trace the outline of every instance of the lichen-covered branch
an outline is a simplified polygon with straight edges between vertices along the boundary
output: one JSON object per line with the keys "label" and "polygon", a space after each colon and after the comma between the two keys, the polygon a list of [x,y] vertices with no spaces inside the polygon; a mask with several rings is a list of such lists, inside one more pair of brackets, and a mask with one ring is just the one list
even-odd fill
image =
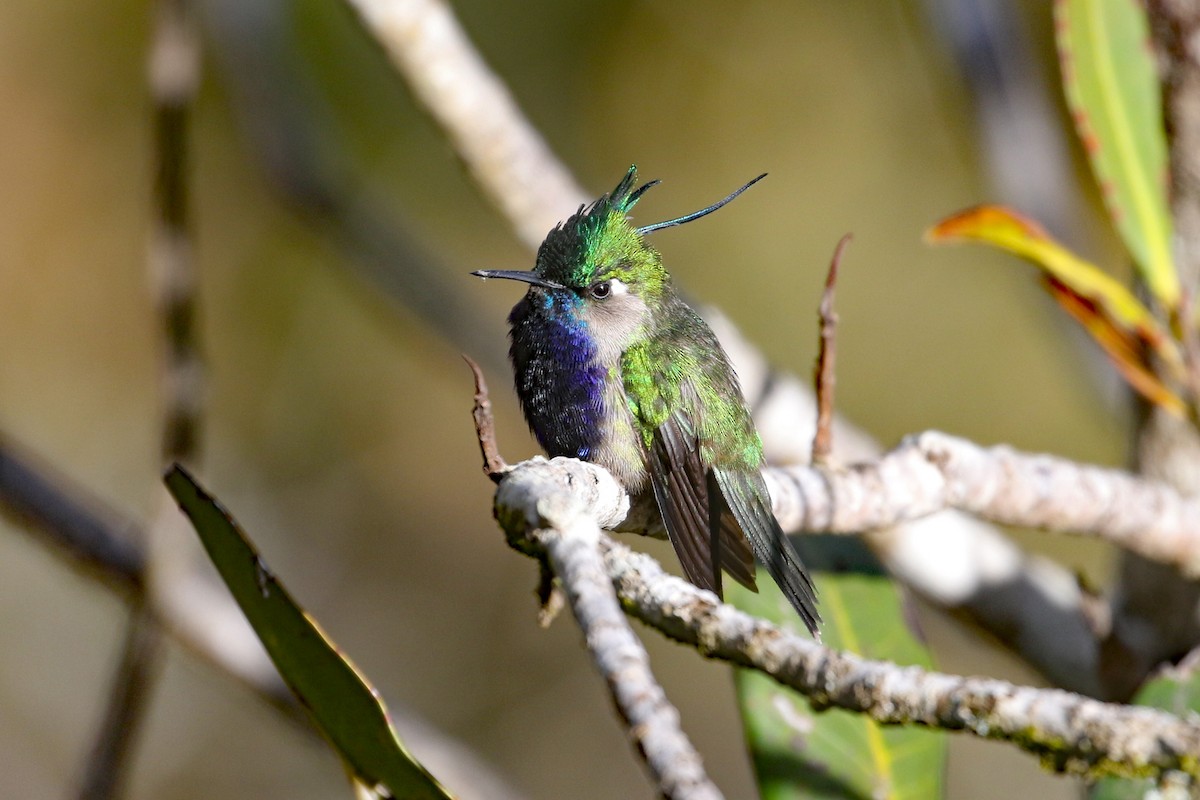
{"label": "lichen-covered branch", "polygon": [[[680,727],[679,715],[653,676],[646,651],[630,627],[614,595],[598,548],[602,534],[594,516],[586,512],[595,496],[585,488],[582,505],[572,487],[575,476],[587,477],[571,469],[570,463],[560,463],[552,470],[529,470],[524,480],[514,485],[518,493],[500,491],[513,502],[511,507],[498,498],[497,513],[508,520],[506,527],[513,545],[524,551],[542,555],[562,585],[595,666],[602,675],[629,736],[644,761],[660,795],[666,798],[715,800],[723,795],[705,774],[701,758]],[[507,509],[525,508],[525,514],[510,514]]]}
{"label": "lichen-covered branch", "polygon": [[835,707],[865,713],[883,724],[918,724],[942,729],[966,731],[980,737],[1007,741],[1042,758],[1057,770],[1093,777],[1104,774],[1145,775],[1180,769],[1196,776],[1200,771],[1200,720],[1181,718],[1159,710],[1105,703],[1062,690],[1025,687],[994,679],[961,677],[860,658],[854,654],[835,651],[720,603],[710,594],[666,573],[651,559],[607,538],[602,541],[606,565],[623,604],[632,615],[669,636],[697,648],[709,656],[761,671],[807,696],[816,707]]}
{"label": "lichen-covered branch", "polygon": [[[600,468],[570,459],[536,460],[516,466],[501,482],[496,498],[497,517],[515,548],[534,555],[550,547],[540,530],[560,515],[570,522],[558,523],[555,544],[574,535],[581,551],[600,546],[608,576],[626,610],[652,627],[713,657],[761,671],[808,696],[817,707],[837,707],[869,714],[873,719],[886,724],[919,724],[1008,741],[1047,760],[1058,769],[1088,776],[1107,774],[1154,774],[1171,769],[1200,773],[1200,721],[1184,720],[1162,711],[1103,703],[1070,692],[1017,686],[1000,680],[954,676],[860,658],[853,654],[835,651],[718,602],[715,596],[663,572],[655,561],[595,532],[595,525],[628,519],[628,501],[613,478]],[[550,561],[574,602],[576,576],[551,555]]]}
{"label": "lichen-covered branch", "polygon": [[[877,460],[838,469],[813,466],[769,467],[764,472],[772,497],[774,510],[784,531],[852,534],[893,525],[949,509],[958,509],[995,522],[1100,538],[1184,570],[1189,574],[1200,574],[1200,499],[1185,497],[1169,487],[1116,470],[1079,464],[1053,456],[1022,453],[1006,446],[986,448],[936,431],[907,437],[900,446]],[[500,487],[499,503],[513,492],[526,493],[523,473],[537,473],[537,480],[544,480],[546,469],[587,503],[603,528],[648,533],[650,515],[632,504],[613,478],[602,468],[560,457],[550,461],[535,459],[516,466]]]}
{"label": "lichen-covered branch", "polygon": [[796,466],[767,472],[776,512],[784,529],[847,533],[885,527],[948,509],[962,510],[988,521],[1100,538],[1156,561],[1177,567],[1187,575],[1200,576],[1200,500],[1183,496],[1171,487],[1118,470],[1078,464],[1055,456],[1022,453],[1007,446],[985,448],[960,438],[932,431],[908,437],[898,447],[879,459],[838,471]]}
{"label": "lichen-covered branch", "polygon": [[[1007,447],[986,448],[942,433],[928,432],[907,438],[899,447],[878,459],[841,469],[806,465],[765,470],[776,513],[785,530],[830,533],[857,533],[886,528],[885,538],[897,536],[895,526],[950,509],[990,521],[1100,538],[1193,575],[1200,574],[1200,501],[1185,497],[1169,487],[1116,470],[1083,465],[1050,456],[1021,453]],[[887,564],[923,578],[949,570],[953,581],[967,581],[957,568],[962,560],[980,565],[972,597],[978,597],[992,585],[1008,591],[1008,604],[1029,602],[1029,597],[1010,598],[1016,590],[1032,589],[1044,593],[1031,598],[1044,607],[1040,628],[1027,613],[1017,635],[1024,651],[1042,653],[1047,670],[1065,686],[1084,691],[1100,691],[1096,646],[1078,587],[1055,571],[1019,570],[1018,554],[1007,543],[971,527],[970,521],[938,518],[940,528],[923,544],[921,532],[912,531],[904,542],[886,541]],[[587,494],[600,525],[617,530],[658,534],[653,508],[633,505],[609,475],[596,467],[557,458],[546,466],[561,472],[560,480]],[[501,486],[501,496],[520,487],[523,464]],[[1013,615],[994,611],[997,626],[1012,625]],[[949,606],[956,599],[951,588],[938,587]]]}

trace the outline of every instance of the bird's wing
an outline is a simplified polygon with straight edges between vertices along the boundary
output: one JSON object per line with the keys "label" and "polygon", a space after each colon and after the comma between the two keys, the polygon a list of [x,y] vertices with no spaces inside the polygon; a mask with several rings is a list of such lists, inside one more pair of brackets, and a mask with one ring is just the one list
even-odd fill
{"label": "bird's wing", "polygon": [[716,467],[712,471],[712,478],[722,499],[745,534],[756,557],[764,565],[812,634],[816,637],[820,618],[816,608],[816,596],[814,586],[799,558],[771,511],[768,491],[760,472]]}
{"label": "bird's wing", "polygon": [[[756,590],[753,554],[728,505],[722,501],[710,470],[702,461],[695,431],[684,415],[676,411],[656,429],[648,460],[652,486],[669,538],[679,558],[685,574],[693,584],[722,596],[721,566],[748,589]],[[710,506],[711,498],[719,502]]]}

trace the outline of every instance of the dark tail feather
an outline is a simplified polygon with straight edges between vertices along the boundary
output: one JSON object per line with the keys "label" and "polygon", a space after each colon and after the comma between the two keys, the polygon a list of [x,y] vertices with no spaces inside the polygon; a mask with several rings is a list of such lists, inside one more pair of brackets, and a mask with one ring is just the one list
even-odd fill
{"label": "dark tail feather", "polygon": [[745,534],[756,557],[780,588],[813,636],[819,640],[819,617],[815,588],[800,559],[770,510],[769,497],[765,484],[757,473],[734,472],[722,469],[713,469],[713,473],[723,498]]}

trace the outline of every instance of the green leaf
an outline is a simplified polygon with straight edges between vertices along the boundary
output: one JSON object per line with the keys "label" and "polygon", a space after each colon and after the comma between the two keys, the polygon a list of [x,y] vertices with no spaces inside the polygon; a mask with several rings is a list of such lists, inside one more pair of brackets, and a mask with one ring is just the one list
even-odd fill
{"label": "green leaf", "polygon": [[177,464],[165,476],[166,485],[196,530],[208,554],[265,647],[280,674],[347,765],[355,780],[380,795],[415,800],[445,800],[452,797],[407,751],[392,728],[381,697],[319,627],[293,600],[282,584],[278,582],[230,515]]}
{"label": "green leaf", "polygon": [[1137,0],[1059,0],[1055,4],[1055,28],[1064,86],[1075,125],[1099,184],[1107,210],[1153,295],[1170,311],[1178,307],[1180,288],[1171,252],[1172,229],[1167,200],[1167,161],[1160,93],[1145,11]]}
{"label": "green leaf", "polygon": [[[1179,665],[1165,668],[1144,684],[1133,698],[1133,704],[1166,710],[1183,717],[1192,716],[1200,711],[1200,660],[1195,652]],[[1158,781],[1148,778],[1107,778],[1096,782],[1088,796],[1093,800],[1132,800],[1158,796],[1165,797],[1172,796],[1152,794],[1159,786]],[[1187,784],[1182,785],[1186,788],[1176,796],[1191,796],[1186,790]],[[1176,779],[1185,780],[1181,774]]]}
{"label": "green leaf", "polygon": [[[834,798],[861,800],[877,797],[930,800],[941,796],[946,741],[942,732],[916,727],[881,726],[867,716],[836,709],[816,712],[803,696],[754,671],[737,670],[736,683],[746,736],[763,800]],[[810,567],[821,562],[813,553],[820,546],[839,551],[836,557],[844,560],[848,549],[852,558],[872,561],[864,569],[814,574],[823,622],[822,638],[829,646],[906,665],[933,666],[927,649],[910,631],[900,591],[877,567],[857,542],[805,536],[802,556]],[[731,584],[726,597],[743,611],[774,621],[792,632],[803,633],[803,625],[772,581],[764,575],[759,578],[760,595]]]}
{"label": "green leaf", "polygon": [[926,240],[932,243],[972,241],[993,245],[1029,260],[1043,271],[1047,288],[1056,301],[1092,335],[1130,385],[1151,401],[1183,417],[1187,406],[1159,377],[1145,359],[1142,346],[1154,352],[1176,379],[1183,379],[1184,367],[1178,346],[1149,310],[1123,285],[1091,263],[1077,256],[1052,238],[1035,222],[1010,209],[1000,206],[984,205],[955,214],[937,223],[926,232]]}

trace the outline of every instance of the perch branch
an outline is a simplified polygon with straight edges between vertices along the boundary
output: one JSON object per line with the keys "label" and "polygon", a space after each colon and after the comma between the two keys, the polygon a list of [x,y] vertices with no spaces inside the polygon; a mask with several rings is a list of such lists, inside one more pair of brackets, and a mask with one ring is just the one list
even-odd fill
{"label": "perch branch", "polygon": [[[953,676],[863,658],[827,648],[718,602],[714,596],[662,571],[654,560],[594,532],[597,519],[605,524],[621,514],[617,482],[598,467],[567,459],[529,461],[518,466],[501,482],[496,499],[497,516],[515,548],[537,556],[552,546],[541,532],[555,509],[570,508],[569,524],[559,523],[557,536],[568,537],[568,526],[584,550],[599,542],[608,576],[627,611],[650,626],[712,657],[757,670],[809,697],[816,707],[836,707],[867,714],[884,724],[917,724],[941,729],[966,731],[980,737],[1007,741],[1042,758],[1057,769],[1085,776],[1158,774],[1175,769],[1200,774],[1200,720],[1185,720],[1163,711],[1104,703],[1062,690],[1022,687],[998,680]],[[574,585],[579,578],[550,558],[570,597],[581,590]]]}
{"label": "perch branch", "polygon": [[[565,599],[577,621],[594,664],[604,678],[617,711],[662,796],[684,800],[720,799],[721,793],[707,777],[700,756],[681,729],[679,715],[653,676],[646,651],[630,628],[614,596],[597,547],[602,536],[595,517],[588,513],[592,498],[585,494],[582,506],[572,490],[575,479],[570,465],[586,466],[581,461],[561,460],[563,469],[550,476],[551,484],[539,485],[537,475],[517,488],[535,495],[524,524],[513,522],[509,542],[516,548],[531,554],[540,553],[539,624],[548,625]],[[496,475],[487,469],[489,447],[494,454],[493,421],[486,387],[477,365],[468,358],[476,383],[474,421],[485,460],[485,470],[495,481]],[[502,498],[504,484],[501,480],[495,504],[498,518],[506,507]],[[563,582],[564,590],[555,587],[555,575]],[[609,490],[616,486],[610,475]],[[524,498],[512,498],[518,505]],[[593,485],[600,486],[599,475]]]}
{"label": "perch branch", "polygon": [[[1118,470],[1082,465],[1052,456],[1022,453],[1005,446],[986,448],[936,431],[908,437],[895,449],[878,460],[840,469],[805,466],[765,469],[764,474],[771,492],[774,512],[786,532],[853,534],[893,525],[949,509],[957,509],[1000,523],[1099,538],[1184,570],[1189,574],[1200,574],[1200,498],[1187,498],[1169,487]],[[515,466],[501,486],[501,496],[528,469],[550,469],[586,503],[602,527],[631,532],[647,533],[646,520],[611,476],[600,467],[575,460],[535,458]]]}

